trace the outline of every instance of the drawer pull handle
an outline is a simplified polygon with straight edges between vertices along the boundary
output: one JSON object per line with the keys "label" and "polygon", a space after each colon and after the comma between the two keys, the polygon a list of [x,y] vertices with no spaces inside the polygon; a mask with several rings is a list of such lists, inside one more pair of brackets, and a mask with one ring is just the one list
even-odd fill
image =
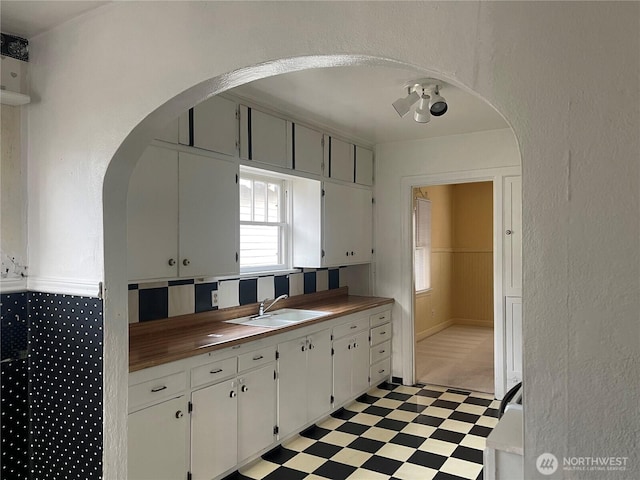
{"label": "drawer pull handle", "polygon": [[381,354],[385,353],[385,352],[384,348],[383,350],[380,350],[379,353]]}
{"label": "drawer pull handle", "polygon": [[217,374],[222,372],[224,370],[220,368],[219,368],[211,371],[210,370],[210,374]]}
{"label": "drawer pull handle", "polygon": [[383,320],[387,317],[383,315],[384,316],[380,316],[379,319],[379,320]]}
{"label": "drawer pull handle", "polygon": [[385,372],[385,369],[382,369],[377,373],[381,374]]}
{"label": "drawer pull handle", "polygon": [[152,394],[153,393],[156,393],[161,391],[167,389],[167,387],[166,385],[164,386],[151,389]]}
{"label": "drawer pull handle", "polygon": [[263,355],[257,355],[259,356],[255,356],[254,355],[253,360],[256,361],[260,360],[264,358]]}
{"label": "drawer pull handle", "polygon": [[357,328],[357,325],[352,325],[350,328],[350,329],[354,329]]}
{"label": "drawer pull handle", "polygon": [[380,335],[385,335],[386,333],[386,331],[382,331],[384,332],[380,332]]}

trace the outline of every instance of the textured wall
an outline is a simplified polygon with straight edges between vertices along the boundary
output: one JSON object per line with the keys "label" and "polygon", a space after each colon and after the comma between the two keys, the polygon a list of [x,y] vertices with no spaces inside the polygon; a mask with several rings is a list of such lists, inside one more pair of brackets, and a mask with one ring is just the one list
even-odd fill
{"label": "textured wall", "polygon": [[[196,84],[256,63],[301,55],[355,53],[399,60],[474,90],[502,112],[513,127],[517,141],[490,142],[490,135],[458,145],[450,139],[379,146],[376,176],[376,294],[400,297],[401,266],[396,254],[400,219],[400,184],[402,176],[517,164],[520,150],[523,168],[524,280],[524,375],[527,403],[525,419],[526,478],[536,478],[535,458],[545,450],[561,455],[634,455],[637,449],[640,354],[638,328],[640,267],[638,255],[640,174],[638,163],[640,5],[636,2],[428,2],[413,4],[409,15],[403,2],[303,2],[289,3],[197,2],[118,2],[102,7],[32,40],[32,93],[41,100],[30,107],[29,229],[30,259],[36,275],[97,281],[107,279],[105,372],[106,478],[123,478],[126,395],[126,291],[123,252],[126,179],[155,127],[207,96],[207,84],[185,91]],[[126,141],[107,173],[107,166],[125,137],[158,106],[165,104]],[[115,32],[126,41],[126,54],[114,45]],[[406,306],[394,306],[394,321],[402,321]],[[286,71],[285,64],[263,70],[268,74]],[[625,477],[640,477],[638,461]],[[222,89],[231,76],[208,86]],[[583,472],[582,478],[600,478],[599,472]],[[559,471],[557,477],[576,477],[575,473]],[[615,408],[602,409],[611,405],[611,392],[615,392]],[[101,193],[106,173],[104,212]]]}

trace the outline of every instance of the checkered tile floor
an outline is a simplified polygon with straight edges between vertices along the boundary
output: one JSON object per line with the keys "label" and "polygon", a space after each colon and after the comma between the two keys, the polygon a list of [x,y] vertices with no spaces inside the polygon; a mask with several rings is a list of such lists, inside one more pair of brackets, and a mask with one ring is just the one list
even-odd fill
{"label": "checkered tile floor", "polygon": [[399,386],[385,383],[358,398],[355,402],[336,412],[329,418],[303,432],[298,436],[264,455],[260,461],[243,468],[229,476],[224,480],[297,480],[302,479],[361,480],[441,480],[482,479],[483,450],[486,438],[497,422],[499,402],[490,395],[432,386]]}

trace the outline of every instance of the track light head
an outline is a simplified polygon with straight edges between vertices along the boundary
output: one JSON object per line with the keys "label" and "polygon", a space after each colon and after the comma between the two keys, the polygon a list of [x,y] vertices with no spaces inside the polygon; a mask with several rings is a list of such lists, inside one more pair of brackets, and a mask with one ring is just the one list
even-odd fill
{"label": "track light head", "polygon": [[414,114],[414,120],[418,123],[427,123],[431,120],[431,115],[429,107],[429,96],[425,94],[421,96],[419,105]]}
{"label": "track light head", "polygon": [[415,104],[420,98],[417,92],[414,90],[409,92],[406,97],[400,98],[393,102],[392,105],[398,114],[401,118],[405,116],[410,110],[413,104]]}
{"label": "track light head", "polygon": [[448,105],[443,97],[439,95],[439,90],[438,85],[434,85],[429,91],[429,95],[430,99],[429,102],[429,107],[430,113],[434,116],[438,117],[444,115],[448,109]]}

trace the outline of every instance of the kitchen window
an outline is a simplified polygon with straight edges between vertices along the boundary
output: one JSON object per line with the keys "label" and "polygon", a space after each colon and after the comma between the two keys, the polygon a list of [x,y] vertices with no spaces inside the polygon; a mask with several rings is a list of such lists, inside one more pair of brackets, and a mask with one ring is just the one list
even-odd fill
{"label": "kitchen window", "polygon": [[431,201],[420,198],[416,198],[414,212],[414,261],[415,283],[415,291],[420,292],[429,290],[431,286]]}
{"label": "kitchen window", "polygon": [[240,273],[245,273],[284,270],[289,268],[289,231],[287,201],[287,189],[288,183],[285,179],[272,175],[241,169],[239,181],[240,207]]}

